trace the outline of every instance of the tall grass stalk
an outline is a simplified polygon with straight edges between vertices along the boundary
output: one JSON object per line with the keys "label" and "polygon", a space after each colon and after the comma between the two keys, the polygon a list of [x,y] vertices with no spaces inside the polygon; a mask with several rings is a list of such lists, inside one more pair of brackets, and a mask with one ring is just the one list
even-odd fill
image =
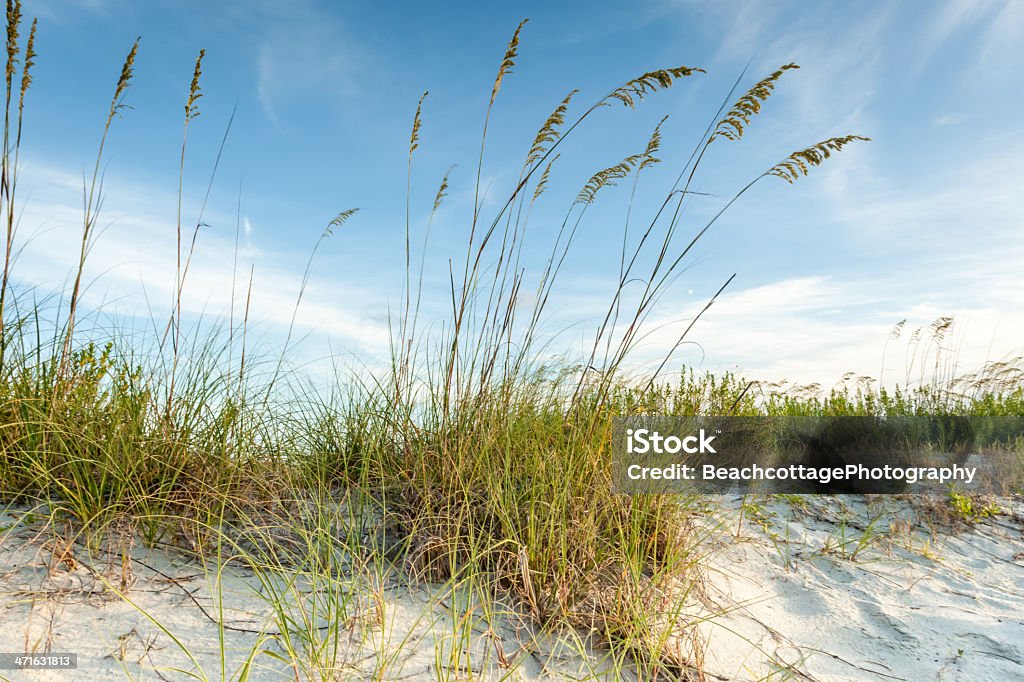
{"label": "tall grass stalk", "polygon": [[7,0],[7,59],[5,71],[5,107],[2,156],[0,156],[0,209],[6,229],[5,240],[3,273],[0,279],[0,368],[4,368],[8,335],[5,323],[8,292],[17,222],[16,195],[24,117],[25,98],[32,81],[32,69],[36,55],[35,44],[38,20],[33,19],[25,50],[15,119],[13,141],[13,158],[11,146],[11,109],[14,84],[20,50],[19,41],[22,12],[20,0]]}

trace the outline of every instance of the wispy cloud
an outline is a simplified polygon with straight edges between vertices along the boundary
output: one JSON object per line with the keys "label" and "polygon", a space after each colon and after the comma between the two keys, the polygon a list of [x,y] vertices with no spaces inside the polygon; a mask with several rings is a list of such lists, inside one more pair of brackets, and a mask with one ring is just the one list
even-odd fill
{"label": "wispy cloud", "polygon": [[1019,46],[1024,39],[1024,7],[1014,0],[994,0],[990,2],[976,2],[972,0],[949,0],[930,15],[917,45],[914,72],[918,74],[942,51],[951,47],[954,41],[959,41],[958,47],[960,51],[965,43],[973,48],[968,51],[969,60],[961,59],[959,66],[962,77],[969,83],[996,82],[1007,74],[1012,74],[1020,67],[1023,60]]}
{"label": "wispy cloud", "polygon": [[243,218],[243,227],[246,246],[248,249],[252,249],[253,226],[248,216]]}
{"label": "wispy cloud", "polygon": [[957,125],[963,122],[964,119],[962,115],[950,112],[939,116],[934,119],[933,124],[937,126],[948,126]]}
{"label": "wispy cloud", "polygon": [[990,71],[995,70],[1001,73],[1012,73],[1018,71],[1024,62],[1024,56],[1020,47],[1024,40],[1024,3],[1012,0],[1004,0],[1001,10],[995,13],[985,32],[979,59],[979,66]]}
{"label": "wispy cloud", "polygon": [[1020,144],[1001,146],[991,144],[974,146],[961,158],[951,158],[948,167],[937,168],[920,178],[904,178],[883,167],[875,167],[870,172],[876,181],[866,181],[844,196],[835,196],[827,209],[833,218],[847,225],[862,239],[870,239],[887,248],[899,244],[923,254],[955,254],[959,257],[969,254],[991,258],[1019,245],[1019,229],[1024,223],[1024,209],[1018,197],[1024,174],[1019,162],[1019,155],[1024,149]]}
{"label": "wispy cloud", "polygon": [[949,0],[932,11],[924,29],[917,54],[918,61],[916,70],[918,71],[953,37],[958,33],[971,30],[978,21],[992,10],[995,3],[976,2],[972,0]]}
{"label": "wispy cloud", "polygon": [[265,25],[270,27],[262,38],[257,57],[257,95],[264,112],[277,125],[281,125],[281,109],[290,104],[312,98],[322,105],[325,100],[331,101],[357,92],[364,56],[354,37],[340,25],[336,16],[308,3],[297,3],[286,6],[266,5],[263,11],[271,15]]}
{"label": "wispy cloud", "polygon": [[[175,197],[153,187],[117,181],[105,197],[98,236],[87,260],[85,303],[95,308],[115,299],[119,313],[145,317],[169,313],[175,290],[175,228],[173,218]],[[300,286],[302,266],[275,249],[261,251],[253,247],[254,235],[250,219],[242,221],[247,244],[239,246],[237,272],[234,268],[235,253],[234,232],[202,229],[188,275],[182,303],[186,314],[226,318],[233,304],[237,314],[245,300],[250,264],[254,269],[250,321],[281,332],[290,324]],[[81,183],[62,170],[37,165],[26,167],[21,178],[24,186],[33,188],[33,197],[24,210],[21,222],[33,228],[19,232],[21,252],[13,274],[16,282],[45,291],[60,290],[62,281],[65,287],[77,261],[82,222],[80,201]],[[385,304],[373,291],[337,276],[314,282],[305,293],[296,320],[297,331],[325,332],[345,347],[376,352],[387,342],[387,328],[371,317]],[[233,216],[208,216],[207,223],[216,224],[234,223]],[[197,207],[186,206],[186,214]]]}
{"label": "wispy cloud", "polygon": [[712,57],[713,63],[737,59],[746,60],[755,57],[764,40],[778,20],[777,6],[760,3],[755,0],[742,0],[730,3],[706,3],[699,0],[668,0],[666,5],[671,7],[679,17],[691,22],[696,17],[703,25],[706,33],[721,38],[716,50]]}

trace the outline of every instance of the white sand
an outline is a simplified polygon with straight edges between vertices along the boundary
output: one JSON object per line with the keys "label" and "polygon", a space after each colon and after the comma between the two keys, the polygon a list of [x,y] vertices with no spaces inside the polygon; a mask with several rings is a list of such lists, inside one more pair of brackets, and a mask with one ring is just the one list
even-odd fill
{"label": "white sand", "polygon": [[[1024,680],[1024,502],[1002,498],[1003,514],[957,532],[936,525],[936,513],[917,514],[904,499],[807,496],[802,509],[785,500],[762,501],[739,516],[740,499],[722,498],[706,521],[710,530],[704,620],[698,627],[708,643],[705,664],[709,680]],[[10,680],[187,680],[186,670],[211,680],[236,676],[251,651],[282,652],[272,633],[279,629],[252,573],[235,567],[225,571],[218,593],[214,575],[165,551],[130,550],[127,563],[117,555],[90,559],[82,547],[72,547],[73,561],[60,562],[63,549],[16,510],[0,515],[0,651],[77,652],[77,671],[0,671]],[[490,614],[464,590],[445,590],[439,585],[411,586],[390,575],[377,585],[363,577],[347,582],[351,592],[338,642],[337,671],[351,679],[455,679],[462,665],[485,671],[484,679],[614,679],[601,649],[574,635],[533,639],[532,629],[509,608]],[[295,671],[269,655],[260,654],[251,679],[296,679]],[[202,671],[143,612],[149,613],[190,649]],[[219,645],[218,608],[224,611],[224,646]],[[122,588],[135,607],[104,586]],[[291,617],[301,617],[297,599],[289,602]],[[313,586],[300,583],[297,590],[308,593]]]}
{"label": "white sand", "polygon": [[938,523],[939,513],[913,510],[906,500],[877,496],[868,505],[863,496],[807,497],[804,511],[785,501],[774,501],[747,512],[739,538],[731,536],[737,528],[739,500],[728,500],[722,518],[728,520],[719,537],[723,546],[711,557],[710,593],[721,607],[734,609],[702,626],[709,639],[706,671],[722,679],[758,679],[777,671],[776,679],[787,679],[783,671],[792,670],[792,679],[833,680],[939,680],[994,681],[1024,679],[1024,504],[1019,498],[998,500],[1006,513],[957,532]]}

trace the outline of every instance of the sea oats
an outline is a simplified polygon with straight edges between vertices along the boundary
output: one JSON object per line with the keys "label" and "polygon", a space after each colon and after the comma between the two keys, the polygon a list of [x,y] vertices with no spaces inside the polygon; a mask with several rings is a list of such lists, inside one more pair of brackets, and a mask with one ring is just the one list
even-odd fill
{"label": "sea oats", "polygon": [[35,63],[34,60],[37,55],[35,48],[35,42],[37,27],[37,19],[33,19],[27,44],[25,54],[25,58],[20,89],[19,104],[19,114],[23,111],[25,95],[31,85],[32,79],[31,70]]}
{"label": "sea oats", "polygon": [[796,63],[790,63],[783,66],[757,83],[738,99],[732,108],[717,125],[714,132],[709,139],[709,142],[721,137],[731,140],[737,140],[741,138],[752,117],[760,112],[761,105],[772,93],[778,80],[785,71],[800,68]]}
{"label": "sea oats", "polygon": [[627,157],[619,163],[595,173],[587,182],[576,197],[574,204],[588,204],[592,203],[601,189],[608,186],[614,186],[618,180],[626,177],[632,169],[638,165],[645,157],[641,154],[635,154]]}
{"label": "sea oats", "polygon": [[452,165],[445,173],[437,191],[433,205],[433,213],[438,210],[447,194],[449,187],[449,176],[456,166]]}
{"label": "sea oats", "polygon": [[661,162],[661,160],[653,155],[660,149],[662,138],[660,130],[665,121],[669,118],[666,114],[659,122],[654,129],[650,137],[646,148],[642,155],[642,159],[639,168],[643,169]]}
{"label": "sea oats", "polygon": [[357,208],[352,208],[341,212],[328,223],[322,235],[322,238],[332,237],[334,230],[343,226],[353,215],[360,210]]}
{"label": "sea oats", "polygon": [[660,89],[666,89],[671,87],[676,79],[690,76],[696,73],[705,73],[705,69],[681,66],[672,68],[655,70],[629,81],[612,92],[602,101],[601,105],[611,105],[610,100],[616,100],[631,108],[635,108],[636,103],[644,99],[648,93],[652,93]]}
{"label": "sea oats", "polygon": [[794,153],[768,170],[765,174],[782,178],[791,184],[801,176],[808,175],[810,168],[818,166],[833,153],[839,151],[850,142],[857,141],[869,141],[871,138],[855,135],[831,138]]}
{"label": "sea oats", "polygon": [[525,19],[520,22],[507,46],[505,54],[493,85],[489,104],[493,105],[502,83],[505,76],[510,73],[515,64],[515,60],[518,55],[519,37],[521,30],[530,19]]}
{"label": "sea oats", "polygon": [[409,153],[409,158],[418,147],[419,139],[419,133],[422,121],[421,116],[423,103],[430,91],[424,91],[419,100],[414,117],[413,123],[410,136]]}
{"label": "sea oats", "polygon": [[135,39],[135,41],[122,67],[122,71],[117,83],[108,118],[112,119],[120,110],[124,108],[123,97],[127,89],[134,74],[134,65],[141,37]]}
{"label": "sea oats", "polygon": [[533,196],[534,202],[545,190],[547,186],[551,170],[553,165],[561,155],[556,154],[547,164],[538,181]]}
{"label": "sea oats", "polygon": [[561,135],[559,127],[564,125],[566,113],[571,100],[578,90],[573,88],[550,115],[537,133],[533,142],[525,164],[527,167],[531,166],[542,158],[553,143],[557,141]]}
{"label": "sea oats", "polygon": [[8,93],[10,93],[12,79],[15,73],[18,59],[18,39],[20,35],[20,26],[22,11],[20,0],[8,0],[7,5],[7,40],[6,44],[7,52],[6,77]]}
{"label": "sea oats", "polygon": [[202,61],[205,55],[205,49],[201,49],[195,63],[194,71],[189,90],[189,94],[185,106],[185,114],[186,122],[190,121],[199,115],[198,101],[202,96],[200,85],[201,69]]}

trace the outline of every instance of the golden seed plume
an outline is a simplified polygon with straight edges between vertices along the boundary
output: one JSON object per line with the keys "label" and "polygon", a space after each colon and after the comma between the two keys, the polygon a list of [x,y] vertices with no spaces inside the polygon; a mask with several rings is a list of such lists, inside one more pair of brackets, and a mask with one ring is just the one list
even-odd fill
{"label": "golden seed plume", "polygon": [[433,211],[436,212],[439,208],[447,194],[449,186],[449,176],[456,166],[457,165],[452,165],[445,173],[436,195],[433,207]]}
{"label": "golden seed plume", "polygon": [[673,68],[657,70],[646,73],[639,77],[629,81],[608,95],[601,105],[611,105],[610,99],[614,99],[631,108],[635,108],[636,102],[643,100],[648,93],[671,87],[675,79],[689,76],[695,73],[705,73],[704,69],[683,66]]}
{"label": "golden seed plume", "polygon": [[668,117],[666,114],[659,122],[654,129],[649,140],[646,148],[642,155],[642,160],[639,167],[641,170],[647,167],[661,162],[661,160],[653,155],[660,149],[662,139],[660,129]]}
{"label": "golden seed plume", "polygon": [[557,141],[562,133],[557,129],[564,124],[567,109],[572,98],[579,91],[573,88],[549,116],[543,125],[538,131],[532,145],[526,161],[526,166],[530,166],[541,159],[551,144]]}
{"label": "golden seed plume", "polygon": [[37,19],[33,19],[27,44],[25,54],[25,59],[21,83],[19,102],[19,111],[23,110],[25,95],[31,85],[32,79],[31,70],[35,63],[34,59],[37,55],[35,48],[35,40],[37,28]]}
{"label": "golden seed plume", "polygon": [[16,70],[18,50],[18,42],[21,18],[22,12],[20,0],[8,0],[7,5],[7,45],[6,81],[9,93],[12,79]]}
{"label": "golden seed plume", "polygon": [[556,154],[548,163],[541,175],[537,183],[533,196],[533,201],[535,201],[544,191],[546,189],[550,173],[553,165],[560,155]]}
{"label": "golden seed plume", "polygon": [[353,215],[360,210],[357,208],[352,208],[341,212],[333,219],[327,225],[322,235],[322,238],[331,237],[335,229],[339,228],[345,224]]}
{"label": "golden seed plume", "polygon": [[933,338],[937,341],[941,342],[944,338],[947,332],[953,325],[955,318],[948,316],[941,316],[932,322],[929,326]]}
{"label": "golden seed plume", "polygon": [[889,335],[889,339],[894,340],[899,339],[901,335],[903,329],[907,321],[906,317],[894,326]]}
{"label": "golden seed plume", "polygon": [[504,76],[511,72],[518,54],[519,36],[522,29],[529,19],[524,19],[518,26],[509,42],[492,89],[490,104],[493,105],[501,85]]}
{"label": "golden seed plume", "polygon": [[714,132],[708,142],[720,137],[732,140],[737,140],[741,138],[752,117],[760,111],[761,105],[772,93],[776,83],[785,71],[800,68],[796,63],[790,63],[782,66],[777,70],[757,83],[742,96],[737,101],[726,115],[717,125]]}
{"label": "golden seed plume", "polygon": [[193,77],[190,86],[188,98],[185,105],[185,111],[186,121],[190,121],[199,115],[198,101],[202,96],[200,85],[201,69],[202,61],[205,55],[205,49],[201,49],[196,60]]}
{"label": "golden seed plume", "polygon": [[643,154],[637,154],[626,157],[622,162],[594,174],[580,191],[573,204],[592,204],[598,191],[607,186],[614,186],[618,180],[625,178],[629,173],[643,158]]}
{"label": "golden seed plume", "polygon": [[768,170],[765,174],[779,177],[792,184],[798,177],[808,175],[810,168],[818,166],[834,152],[838,152],[849,143],[855,141],[869,141],[870,138],[854,135],[826,139],[825,140],[803,150],[795,152],[785,159]]}
{"label": "golden seed plume", "polygon": [[134,63],[136,58],[141,37],[138,37],[135,41],[122,67],[122,71],[117,84],[109,113],[108,120],[113,118],[124,106],[122,100],[124,94],[133,76]]}
{"label": "golden seed plume", "polygon": [[414,151],[418,147],[419,137],[419,133],[421,125],[421,115],[423,103],[429,92],[425,90],[421,96],[418,103],[415,114],[410,137],[409,156],[411,157]]}

